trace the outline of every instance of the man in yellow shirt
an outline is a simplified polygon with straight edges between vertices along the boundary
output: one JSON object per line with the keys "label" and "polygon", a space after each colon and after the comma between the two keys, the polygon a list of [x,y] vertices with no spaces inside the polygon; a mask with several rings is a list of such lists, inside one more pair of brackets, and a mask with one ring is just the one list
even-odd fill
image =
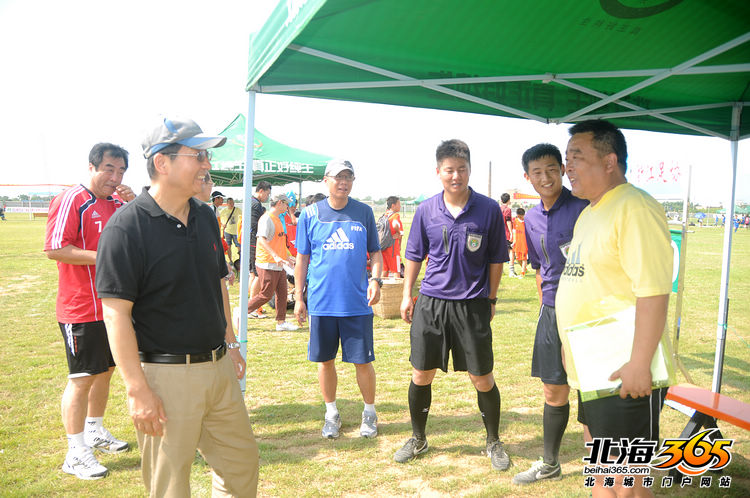
{"label": "man in yellow shirt", "polygon": [[235,206],[234,198],[227,198],[227,207],[220,211],[220,220],[222,232],[228,247],[228,254],[230,261],[234,261],[232,254],[232,245],[234,244],[237,249],[238,258],[239,258],[240,248],[238,237],[238,227],[241,222],[242,211]]}
{"label": "man in yellow shirt", "polygon": [[[579,392],[579,421],[589,428],[590,438],[634,439],[639,437],[649,441],[659,441],[659,417],[664,393],[660,390],[653,390],[650,364],[665,328],[672,273],[672,249],[664,211],[660,204],[647,193],[626,182],[627,146],[622,132],[609,122],[598,120],[579,122],[569,130],[571,136],[566,151],[566,168],[574,196],[591,201],[578,218],[567,254],[567,261],[561,277],[555,305],[559,332],[564,345],[567,328],[631,308],[635,308],[635,331],[630,359],[622,365],[613,365],[609,380],[621,382],[619,395],[581,402]],[[593,497],[625,491],[620,475],[613,488],[603,488],[601,478],[593,490]],[[564,352],[569,383],[575,389],[580,385],[571,364],[570,350],[566,348]],[[637,496],[647,496],[652,492],[636,477],[634,487],[628,490]]]}

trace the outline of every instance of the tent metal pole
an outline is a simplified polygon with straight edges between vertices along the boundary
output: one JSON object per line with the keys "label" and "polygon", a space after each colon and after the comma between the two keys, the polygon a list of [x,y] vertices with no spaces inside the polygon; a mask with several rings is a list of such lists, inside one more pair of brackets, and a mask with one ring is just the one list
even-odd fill
{"label": "tent metal pole", "polygon": [[[249,252],[252,210],[252,182],[253,168],[255,103],[256,91],[248,91],[248,108],[246,124],[245,157],[243,188],[243,206],[244,212],[243,216],[240,264],[240,274],[239,305],[233,314],[234,324],[238,329],[241,355],[247,360],[247,309],[249,292]],[[240,382],[241,388],[244,394],[246,385],[246,370]]]}
{"label": "tent metal pole", "polygon": [[738,143],[742,106],[741,102],[733,106],[730,143],[732,158],[731,187],[726,214],[724,230],[723,259],[721,278],[716,344],[713,376],[712,391],[718,393],[721,388],[728,316],[729,298],[728,300],[729,280],[732,240],[732,229],[734,214],[736,179],[738,152]]}

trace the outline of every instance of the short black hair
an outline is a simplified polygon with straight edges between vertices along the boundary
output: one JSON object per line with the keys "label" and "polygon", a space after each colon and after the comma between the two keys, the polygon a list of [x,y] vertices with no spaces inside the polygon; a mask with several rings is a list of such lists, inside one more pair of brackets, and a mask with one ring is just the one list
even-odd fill
{"label": "short black hair", "polygon": [[521,215],[525,215],[525,209],[521,207],[520,207],[516,209],[516,214],[520,216]]}
{"label": "short black hair", "polygon": [[[178,153],[182,146],[180,143],[174,143],[176,144],[171,144],[158,151],[159,154],[167,155],[167,156]],[[157,153],[153,153],[147,160],[147,171],[150,179],[153,179],[157,176],[154,164],[154,159]]]}
{"label": "short black hair", "polygon": [[313,195],[313,199],[312,202],[315,203],[325,199],[327,197],[323,194],[321,193],[317,193]]}
{"label": "short black hair", "polygon": [[544,157],[551,157],[557,160],[558,163],[561,167],[563,162],[560,150],[554,145],[547,143],[541,143],[532,147],[525,151],[522,157],[522,163],[525,173],[528,173],[529,167],[529,163],[543,158]]}
{"label": "short black hair", "polygon": [[262,181],[259,181],[256,187],[256,192],[271,190],[271,186],[270,182],[264,180],[260,180]]}
{"label": "short black hair", "polygon": [[500,198],[500,199],[503,204],[507,203],[510,199],[510,195],[507,193],[503,193]]}
{"label": "short black hair", "polygon": [[469,165],[471,164],[469,146],[464,142],[457,139],[450,139],[442,142],[436,149],[436,158],[438,166],[442,160],[446,158],[457,158],[466,160]]}
{"label": "short black hair", "polygon": [[611,153],[616,153],[618,164],[623,174],[627,173],[627,146],[625,138],[621,130],[609,121],[601,120],[588,120],[577,123],[568,130],[571,137],[576,134],[592,132],[593,136],[592,144],[600,154],[605,155]]}
{"label": "short black hair", "polygon": [[89,163],[95,166],[96,171],[103,160],[103,156],[107,154],[114,158],[118,158],[123,159],[126,169],[128,168],[128,157],[129,153],[123,147],[109,143],[96,143],[91,150],[89,154]]}
{"label": "short black hair", "polygon": [[386,201],[387,208],[389,209],[394,205],[400,200],[398,196],[389,196]]}

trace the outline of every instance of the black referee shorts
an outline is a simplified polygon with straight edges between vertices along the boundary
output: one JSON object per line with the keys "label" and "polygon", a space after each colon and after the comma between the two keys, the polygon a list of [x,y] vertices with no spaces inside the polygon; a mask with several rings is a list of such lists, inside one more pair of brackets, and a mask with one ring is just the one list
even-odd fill
{"label": "black referee shorts", "polygon": [[667,392],[667,388],[653,389],[651,395],[634,399],[629,396],[623,399],[616,395],[583,402],[578,390],[578,422],[588,426],[592,437],[609,438],[616,440],[623,438],[633,439],[639,437],[645,440],[654,441],[659,441],[659,423],[661,409]]}
{"label": "black referee shorts", "polygon": [[555,308],[547,305],[542,305],[539,315],[533,349],[531,375],[540,378],[544,384],[567,385],[567,376],[562,363],[561,346],[556,320]]}
{"label": "black referee shorts", "polygon": [[446,300],[427,296],[420,294],[414,307],[410,333],[411,347],[410,362],[414,368],[425,371],[438,368],[447,373],[449,353],[452,353],[454,371],[466,371],[476,376],[487,375],[493,371],[494,360],[492,346],[492,332],[490,326],[491,317],[490,312],[491,307],[488,298],[479,298],[464,300]]}

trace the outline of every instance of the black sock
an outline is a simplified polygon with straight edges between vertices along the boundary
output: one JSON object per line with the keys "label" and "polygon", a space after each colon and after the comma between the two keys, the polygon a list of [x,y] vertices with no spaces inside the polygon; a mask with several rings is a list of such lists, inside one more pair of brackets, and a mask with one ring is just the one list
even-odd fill
{"label": "black sock", "polygon": [[477,398],[478,404],[483,420],[486,429],[487,435],[486,439],[488,443],[499,439],[499,427],[501,398],[497,387],[495,383],[490,391],[484,392],[477,390]]}
{"label": "black sock", "polygon": [[569,419],[570,406],[568,402],[563,406],[551,406],[545,402],[543,416],[544,452],[544,463],[554,466],[558,461],[561,441]]}
{"label": "black sock", "polygon": [[420,440],[426,440],[426,425],[431,403],[431,384],[423,386],[418,386],[411,381],[408,392],[408,398],[413,434],[414,437]]}

